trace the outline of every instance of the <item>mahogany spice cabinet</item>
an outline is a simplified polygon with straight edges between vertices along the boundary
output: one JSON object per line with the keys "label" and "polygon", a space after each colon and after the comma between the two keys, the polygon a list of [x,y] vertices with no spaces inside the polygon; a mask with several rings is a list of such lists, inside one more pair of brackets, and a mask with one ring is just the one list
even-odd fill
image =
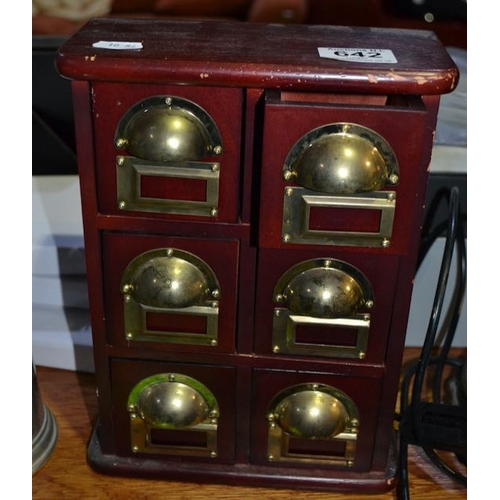
{"label": "mahogany spice cabinet", "polygon": [[393,420],[433,139],[440,96],[455,89],[459,71],[433,33],[425,31],[203,21],[134,20],[103,18],[91,20],[61,47],[55,60],[59,73],[72,81],[94,354],[100,417],[89,442],[88,461],[95,470],[109,474],[231,484],[374,492],[391,489],[396,479]]}

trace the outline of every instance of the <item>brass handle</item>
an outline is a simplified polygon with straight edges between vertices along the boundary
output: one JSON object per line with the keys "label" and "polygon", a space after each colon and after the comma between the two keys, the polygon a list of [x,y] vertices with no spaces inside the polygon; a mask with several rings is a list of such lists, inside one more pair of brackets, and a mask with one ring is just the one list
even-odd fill
{"label": "brass handle", "polygon": [[357,312],[364,307],[373,308],[373,293],[367,278],[356,268],[344,262],[333,259],[314,259],[297,264],[289,269],[278,281],[274,289],[275,300],[282,304],[295,314],[323,318],[334,318],[350,316]]}
{"label": "brass handle", "polygon": [[[127,405],[130,421],[130,428],[131,446],[134,453],[148,453],[186,456],[217,457],[217,436],[219,409],[216,399],[209,389],[201,382],[188,376],[177,373],[160,373],[144,379],[134,386],[129,395]],[[185,432],[193,436],[197,433],[205,437],[200,441],[189,442],[180,444],[176,439],[172,439],[172,433],[185,436]],[[154,437],[162,434],[164,439],[157,441]]]}
{"label": "brass handle", "polygon": [[176,249],[161,248],[146,252],[135,258],[128,266],[122,276],[121,288],[123,293],[131,297],[138,303],[157,308],[185,308],[193,306],[199,306],[212,305],[212,300],[219,297],[220,291],[217,279],[212,269],[203,261],[191,253]]}
{"label": "brass handle", "polygon": [[131,155],[145,160],[162,162],[183,161],[195,161],[214,155],[220,155],[222,151],[222,145],[220,135],[215,123],[209,114],[202,108],[191,101],[182,98],[170,96],[153,96],[140,101],[134,105],[127,111],[118,124],[115,134],[115,144],[117,148],[125,150]]}
{"label": "brass handle", "polygon": [[168,429],[182,429],[196,426],[212,418],[212,424],[218,415],[218,408],[214,396],[204,385],[192,378],[179,374],[160,374],[144,379],[133,388],[128,399],[128,408],[131,413],[138,414],[150,427]]}
{"label": "brass handle", "polygon": [[280,427],[287,435],[309,439],[325,439],[332,438],[346,432],[357,432],[352,429],[359,427],[359,421],[356,407],[352,401],[347,395],[335,388],[324,384],[302,384],[287,389],[275,397],[271,404],[268,419]]}
{"label": "brass handle", "polygon": [[347,123],[335,123],[315,129],[305,135],[293,146],[288,155],[283,170],[284,180],[291,180],[303,187],[319,192],[342,195],[374,191],[381,189],[388,184],[393,185],[397,184],[399,177],[398,165],[394,152],[388,143],[377,133],[363,126]]}

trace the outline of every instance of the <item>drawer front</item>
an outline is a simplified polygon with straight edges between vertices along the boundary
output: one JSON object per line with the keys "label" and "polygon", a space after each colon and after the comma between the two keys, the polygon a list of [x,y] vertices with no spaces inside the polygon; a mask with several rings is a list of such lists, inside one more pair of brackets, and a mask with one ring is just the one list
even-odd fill
{"label": "drawer front", "polygon": [[259,254],[257,283],[254,348],[256,353],[277,356],[295,356],[336,360],[349,359],[366,363],[383,363],[388,339],[399,266],[399,256],[365,256],[326,249],[319,257],[316,251],[291,250],[287,252],[264,248]]}
{"label": "drawer front", "polygon": [[111,375],[113,410],[113,420],[116,432],[117,453],[122,456],[149,458],[188,461],[193,460],[220,463],[231,463],[234,459],[235,418],[233,413],[235,393],[235,370],[231,367],[140,361],[113,359],[111,363]]}
{"label": "drawer front", "polygon": [[161,236],[114,233],[104,233],[103,238],[104,288],[108,342],[113,345],[135,348],[177,350],[220,352],[233,352],[235,343],[238,259],[239,245],[237,241],[204,240],[200,238],[182,238]]}
{"label": "drawer front", "polygon": [[99,209],[102,213],[166,218],[173,219],[235,222],[238,218],[239,190],[239,170],[242,106],[242,89],[202,88],[102,83],[93,83],[93,114],[94,118]]}
{"label": "drawer front", "polygon": [[333,468],[360,471],[368,470],[370,466],[377,423],[380,389],[380,381],[375,378],[344,377],[329,373],[314,373],[257,369],[253,372],[251,462],[273,466],[294,466],[317,468]]}
{"label": "drawer front", "polygon": [[356,247],[371,251],[389,253],[405,253],[416,215],[415,192],[427,167],[422,158],[423,144],[432,137],[426,137],[425,126],[426,112],[422,102],[409,100],[404,106],[376,105],[308,104],[284,102],[268,96],[265,112],[261,194],[260,246],[278,248],[340,246]]}

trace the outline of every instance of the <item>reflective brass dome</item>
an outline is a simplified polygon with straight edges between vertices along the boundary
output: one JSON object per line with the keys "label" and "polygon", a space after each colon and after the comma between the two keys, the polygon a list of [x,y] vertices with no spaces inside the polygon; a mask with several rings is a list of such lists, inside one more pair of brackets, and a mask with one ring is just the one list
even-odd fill
{"label": "reflective brass dome", "polygon": [[131,281],[131,294],[136,301],[149,306],[163,308],[182,308],[204,303],[210,297],[210,289],[207,277],[202,270],[189,261],[178,257],[158,256],[147,261],[138,267]]}
{"label": "reflective brass dome", "polygon": [[293,436],[312,439],[333,437],[343,432],[347,427],[349,420],[349,414],[341,401],[332,395],[318,390],[303,390],[289,395],[278,404],[274,411],[274,417],[278,425],[287,433]]}
{"label": "reflective brass dome", "polygon": [[349,124],[336,124],[314,130],[302,138],[292,149],[285,165],[285,178],[291,179],[302,187],[321,192],[340,195],[350,194],[380,190],[388,183],[393,184],[397,183],[398,177],[397,163],[391,148],[378,134],[361,126]]}
{"label": "reflective brass dome", "polygon": [[284,288],[282,293],[284,305],[293,313],[310,316],[325,318],[331,318],[349,316],[353,314],[364,305],[365,298],[362,287],[352,276],[341,270],[334,268],[321,267],[306,270],[293,277]]}
{"label": "reflective brass dome", "polygon": [[207,402],[199,392],[185,383],[179,382],[160,381],[145,387],[138,396],[136,403],[137,410],[142,418],[152,426],[169,429],[179,429],[196,425],[202,422],[208,418],[210,413],[210,409]]}
{"label": "reflective brass dome", "polygon": [[130,155],[147,160],[163,162],[174,161],[193,161],[200,160],[213,154],[219,154],[221,145],[219,133],[211,117],[201,108],[190,101],[184,99],[160,96],[156,96],[142,101],[131,108],[120,121],[115,137],[116,146],[127,151]]}

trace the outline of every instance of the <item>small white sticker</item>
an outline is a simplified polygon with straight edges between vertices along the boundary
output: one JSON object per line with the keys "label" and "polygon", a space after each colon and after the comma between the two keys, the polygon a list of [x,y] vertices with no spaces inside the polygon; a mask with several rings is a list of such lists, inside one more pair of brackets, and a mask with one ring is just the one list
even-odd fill
{"label": "small white sticker", "polygon": [[133,42],[111,41],[100,41],[92,44],[93,48],[99,48],[117,50],[137,50],[143,48],[142,42]]}
{"label": "small white sticker", "polygon": [[326,58],[349,62],[368,63],[397,63],[397,60],[392,51],[388,49],[360,48],[345,48],[323,47],[318,47],[319,57]]}

